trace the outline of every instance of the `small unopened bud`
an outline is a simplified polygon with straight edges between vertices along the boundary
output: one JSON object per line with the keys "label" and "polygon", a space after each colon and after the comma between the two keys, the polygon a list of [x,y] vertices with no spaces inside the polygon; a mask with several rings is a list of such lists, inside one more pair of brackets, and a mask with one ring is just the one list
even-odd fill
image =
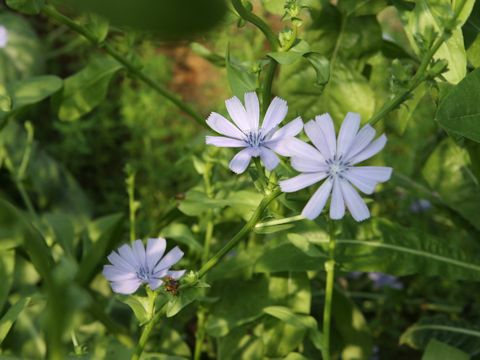
{"label": "small unopened bud", "polygon": [[279,35],[279,42],[281,47],[283,48],[285,47],[292,42],[294,35],[295,37],[293,30],[287,28],[287,29],[282,30]]}
{"label": "small unopened bud", "polygon": [[448,70],[448,61],[444,59],[440,59],[435,61],[434,62],[431,66],[428,72],[431,77],[434,78],[440,75],[446,71]]}

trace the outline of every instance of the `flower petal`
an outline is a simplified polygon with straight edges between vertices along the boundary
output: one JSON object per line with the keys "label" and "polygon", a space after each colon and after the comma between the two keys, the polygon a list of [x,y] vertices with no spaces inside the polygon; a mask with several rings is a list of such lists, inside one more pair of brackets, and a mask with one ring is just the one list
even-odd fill
{"label": "flower petal", "polygon": [[142,264],[141,265],[141,266],[145,266],[146,264],[146,254],[144,245],[142,241],[140,240],[135,240],[133,244],[132,245],[133,252],[137,259],[138,263]]}
{"label": "flower petal", "polygon": [[247,145],[244,141],[237,139],[219,136],[206,136],[206,143],[207,145],[211,145],[219,147],[232,147],[236,148],[241,147],[246,147]]}
{"label": "flower petal", "polygon": [[184,274],[185,274],[186,270],[180,270],[176,271],[169,271],[167,272],[167,276],[169,276],[176,280],[180,279]]}
{"label": "flower petal", "polygon": [[273,99],[268,108],[263,121],[262,126],[263,133],[266,134],[277,126],[277,125],[281,123],[287,114],[288,110],[287,102],[279,97]]}
{"label": "flower petal", "polygon": [[119,254],[114,251],[106,258],[113,264],[113,265],[125,271],[135,271],[135,265],[130,263],[119,255]]}
{"label": "flower petal", "polygon": [[244,132],[248,132],[250,129],[250,125],[248,120],[246,111],[240,100],[235,96],[225,101],[226,107],[229,114],[233,121],[237,126],[241,130]]}
{"label": "flower petal", "polygon": [[384,133],[381,136],[371,143],[363,150],[355,156],[348,160],[353,165],[363,161],[375,155],[383,149],[386,143],[387,139]]}
{"label": "flower petal", "polygon": [[137,260],[136,256],[134,254],[133,250],[129,245],[125,244],[118,249],[119,254],[122,258],[136,269],[138,269],[141,265]]}
{"label": "flower petal", "polygon": [[352,216],[355,220],[359,222],[364,220],[370,217],[370,213],[368,208],[365,203],[356,190],[352,187],[348,181],[344,180],[341,183],[341,187],[344,199],[347,206]]}
{"label": "flower petal", "polygon": [[336,138],[335,129],[333,121],[331,117],[328,113],[326,113],[315,117],[315,120],[319,126],[329,151],[328,150],[328,155],[331,159],[336,153]]}
{"label": "flower petal", "polygon": [[126,295],[134,293],[138,288],[141,285],[141,281],[138,279],[134,279],[130,280],[116,281],[111,283],[112,290],[117,293],[124,294]]}
{"label": "flower petal", "polygon": [[124,271],[124,270],[114,266],[110,265],[105,265],[102,272],[103,276],[109,280],[110,281],[121,281],[126,280],[133,279],[137,278],[136,273],[133,271]]}
{"label": "flower petal", "polygon": [[342,219],[344,215],[345,211],[345,203],[343,198],[342,191],[340,185],[340,181],[336,177],[333,182],[333,187],[331,200],[330,207],[330,218],[335,220]]}
{"label": "flower petal", "polygon": [[165,251],[166,247],[166,240],[162,238],[152,238],[148,239],[146,251],[146,259],[147,265],[150,270],[154,269],[155,265],[159,262]]}
{"label": "flower petal", "polygon": [[360,115],[355,113],[349,112],[346,116],[342,124],[339,134],[337,144],[337,157],[344,156],[347,154],[353,143],[353,141],[358,131],[360,123]]}
{"label": "flower petal", "polygon": [[176,246],[165,255],[162,259],[157,265],[154,270],[154,272],[158,272],[162,270],[167,269],[174,265],[176,263],[184,256],[184,252],[177,246]]}
{"label": "flower petal", "polygon": [[280,161],[277,155],[271,150],[265,147],[262,147],[260,151],[260,156],[261,160],[265,166],[266,169],[270,171],[274,169],[279,163]]}
{"label": "flower petal", "polygon": [[325,159],[333,158],[333,155],[331,154],[329,146],[327,140],[324,135],[319,124],[315,120],[311,120],[305,124],[304,128],[305,132],[314,145],[320,152]]}
{"label": "flower petal", "polygon": [[219,133],[228,137],[239,139],[243,139],[245,136],[237,127],[221,115],[217,113],[212,112],[206,121],[209,126],[215,131]]}
{"label": "flower petal", "polygon": [[230,169],[237,174],[240,174],[244,172],[248,166],[250,162],[252,156],[251,154],[251,150],[248,148],[246,148],[237,153],[231,161],[229,165]]}
{"label": "flower petal", "polygon": [[366,194],[372,194],[377,184],[377,182],[376,182],[357,174],[354,172],[350,170],[345,174],[345,178],[349,181],[357,188],[361,191]]}
{"label": "flower petal", "polygon": [[291,164],[294,169],[300,172],[326,172],[328,171],[328,167],[323,161],[310,159],[308,158],[296,157],[292,157],[291,160]]}
{"label": "flower petal", "polygon": [[371,126],[367,124],[358,132],[354,139],[351,147],[346,156],[346,160],[351,159],[367,147],[374,138],[377,131]]}
{"label": "flower petal", "polygon": [[325,206],[332,189],[332,182],[330,178],[329,178],[319,187],[307,203],[302,211],[302,215],[308,219],[312,220],[319,216]]}
{"label": "flower petal", "polygon": [[163,284],[163,280],[159,278],[151,278],[148,282],[150,289],[155,290]]}
{"label": "flower petal", "polygon": [[280,129],[276,131],[273,135],[264,145],[268,146],[269,142],[276,141],[286,138],[291,137],[293,137],[297,135],[302,131],[303,127],[303,122],[301,118],[302,117],[297,117],[297,118],[291,121]]}
{"label": "flower petal", "polygon": [[281,155],[285,156],[306,158],[311,160],[324,162],[325,160],[321,153],[314,147],[308,144],[303,141],[296,138],[288,138],[279,142],[277,145],[273,147],[270,144],[268,147]]}
{"label": "flower petal", "polygon": [[247,119],[250,125],[251,130],[252,129],[258,129],[259,125],[259,121],[260,111],[259,102],[257,94],[254,92],[249,92],[244,94],[245,106],[247,115]]}
{"label": "flower petal", "polygon": [[294,192],[300,190],[318,182],[326,178],[328,174],[325,172],[317,172],[313,173],[307,173],[298,175],[290,179],[281,181],[279,183],[280,187],[283,192]]}
{"label": "flower petal", "polygon": [[372,166],[359,166],[350,168],[348,172],[352,172],[356,175],[372,180],[378,183],[381,183],[389,180],[392,174],[392,167]]}

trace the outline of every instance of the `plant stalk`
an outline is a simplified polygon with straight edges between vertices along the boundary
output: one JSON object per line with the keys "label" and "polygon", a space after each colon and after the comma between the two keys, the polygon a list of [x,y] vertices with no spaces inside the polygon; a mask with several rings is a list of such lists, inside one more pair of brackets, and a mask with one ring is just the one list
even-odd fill
{"label": "plant stalk", "polygon": [[332,303],[334,282],[335,260],[335,230],[334,223],[330,220],[329,233],[329,260],[325,264],[326,276],[325,299],[323,318],[323,327],[324,339],[323,358],[325,360],[330,360],[330,340],[331,318]]}
{"label": "plant stalk", "polygon": [[281,193],[280,189],[277,189],[272,192],[267,194],[260,203],[250,219],[248,221],[236,235],[231,239],[211,258],[205,263],[199,271],[198,276],[200,278],[206,275],[206,273],[210,270],[232,249],[240,242],[245,235],[253,229],[260,219],[264,211],[273,200],[278,197]]}
{"label": "plant stalk", "polygon": [[203,118],[196,113],[190,106],[164,87],[156,82],[142,71],[122,54],[105,41],[99,42],[95,35],[86,28],[59,12],[51,5],[43,6],[42,12],[49,17],[62,24],[65,25],[85,38],[98,47],[103,49],[108,54],[124,66],[130,74],[134,76],[149,86],[162,96],[171,102],[188,115],[201,126],[206,128],[207,126]]}

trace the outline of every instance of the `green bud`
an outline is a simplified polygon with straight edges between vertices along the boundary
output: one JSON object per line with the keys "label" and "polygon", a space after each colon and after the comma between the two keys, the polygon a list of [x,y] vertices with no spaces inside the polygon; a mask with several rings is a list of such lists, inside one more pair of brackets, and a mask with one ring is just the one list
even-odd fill
{"label": "green bud", "polygon": [[192,271],[190,271],[184,275],[181,279],[182,286],[183,285],[194,285],[199,281],[198,274],[199,273]]}
{"label": "green bud", "polygon": [[448,61],[444,59],[437,59],[439,60],[435,60],[429,69],[428,73],[432,79],[440,75],[446,71],[447,71],[448,67]]}
{"label": "green bud", "polygon": [[287,28],[287,29],[282,30],[279,34],[279,42],[281,47],[284,48],[286,45],[291,43],[293,39],[291,39],[295,36],[293,30]]}

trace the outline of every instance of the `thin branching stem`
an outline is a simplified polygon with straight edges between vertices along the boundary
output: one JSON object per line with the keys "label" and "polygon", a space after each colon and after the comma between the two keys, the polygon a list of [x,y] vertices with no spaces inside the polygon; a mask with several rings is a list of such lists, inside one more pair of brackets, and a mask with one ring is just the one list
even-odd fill
{"label": "thin branching stem", "polygon": [[129,73],[149,86],[162,96],[171,102],[188,115],[202,127],[207,127],[207,126],[203,118],[192,108],[186,103],[164,87],[155,81],[145,73],[139,69],[139,67],[129,61],[126,57],[106,41],[99,42],[95,35],[86,28],[59,12],[53,7],[53,6],[50,5],[43,7],[42,12],[49,17],[60,23],[65,25],[82,36],[84,37],[96,46],[103,49],[108,54],[115,59],[127,69]]}

